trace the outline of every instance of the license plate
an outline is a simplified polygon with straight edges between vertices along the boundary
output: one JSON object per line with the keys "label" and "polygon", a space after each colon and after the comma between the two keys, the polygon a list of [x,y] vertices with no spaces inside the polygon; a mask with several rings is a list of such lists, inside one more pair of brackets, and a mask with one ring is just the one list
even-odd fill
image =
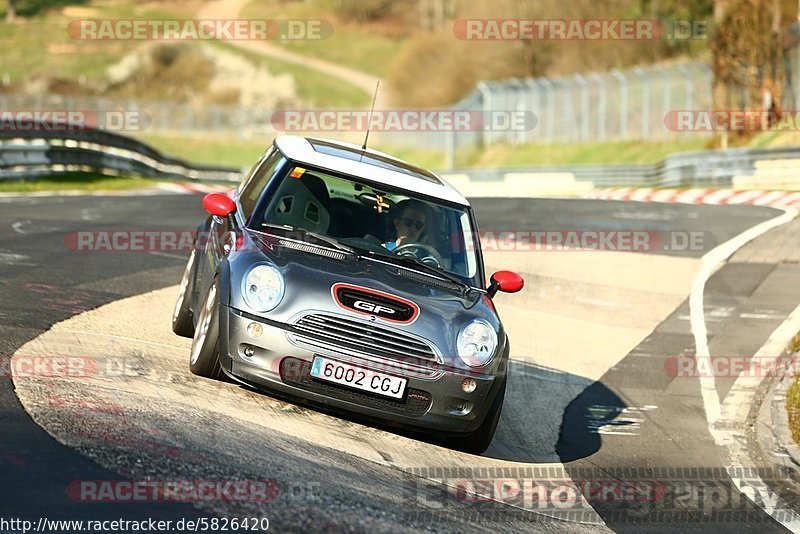
{"label": "license plate", "polygon": [[313,361],[310,374],[314,377],[323,380],[381,395],[394,398],[402,398],[407,384],[407,379],[379,373],[322,357],[316,356]]}

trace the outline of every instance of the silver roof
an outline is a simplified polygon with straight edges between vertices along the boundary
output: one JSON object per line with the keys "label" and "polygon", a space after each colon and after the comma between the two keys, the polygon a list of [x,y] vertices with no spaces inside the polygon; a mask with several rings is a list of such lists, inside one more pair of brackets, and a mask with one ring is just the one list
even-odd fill
{"label": "silver roof", "polygon": [[[439,183],[408,173],[385,168],[365,162],[357,161],[318,152],[309,141],[319,141],[347,149],[361,151],[361,146],[336,140],[308,138],[299,136],[284,135],[276,138],[275,144],[284,155],[293,160],[348,175],[363,178],[368,181],[414,192],[427,196],[466,206],[470,206],[465,197],[440,177],[434,174]],[[378,151],[367,149],[365,153],[390,159],[397,163],[399,167],[411,166],[402,160]]]}

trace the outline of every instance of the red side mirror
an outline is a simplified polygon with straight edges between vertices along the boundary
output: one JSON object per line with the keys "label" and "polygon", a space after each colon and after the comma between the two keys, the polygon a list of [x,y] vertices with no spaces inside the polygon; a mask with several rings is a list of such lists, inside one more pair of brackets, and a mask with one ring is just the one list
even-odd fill
{"label": "red side mirror", "polygon": [[491,284],[489,290],[489,296],[491,297],[495,295],[497,291],[509,293],[514,293],[520,291],[524,286],[524,280],[519,274],[509,271],[498,271],[491,276]]}
{"label": "red side mirror", "polygon": [[220,217],[226,217],[236,211],[236,205],[234,201],[225,194],[221,193],[210,193],[205,195],[202,201],[202,204],[205,210],[212,215]]}

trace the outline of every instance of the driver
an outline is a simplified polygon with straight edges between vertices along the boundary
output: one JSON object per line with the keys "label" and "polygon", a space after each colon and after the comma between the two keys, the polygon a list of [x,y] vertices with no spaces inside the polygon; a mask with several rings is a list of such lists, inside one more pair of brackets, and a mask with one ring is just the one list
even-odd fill
{"label": "driver", "polygon": [[408,199],[398,203],[392,211],[394,216],[392,220],[392,225],[394,229],[394,240],[382,244],[387,250],[392,251],[399,246],[411,243],[420,243],[422,234],[426,226],[426,205],[420,201],[413,199]]}

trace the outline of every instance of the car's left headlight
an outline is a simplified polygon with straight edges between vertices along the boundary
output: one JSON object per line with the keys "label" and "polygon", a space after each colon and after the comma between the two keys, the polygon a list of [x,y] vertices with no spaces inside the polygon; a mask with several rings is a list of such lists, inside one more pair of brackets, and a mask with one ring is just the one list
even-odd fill
{"label": "car's left headlight", "polygon": [[494,356],[495,351],[497,347],[497,334],[492,326],[485,321],[477,319],[464,325],[459,332],[457,339],[457,349],[459,357],[468,365],[472,367],[482,367],[488,364]]}
{"label": "car's left headlight", "polygon": [[267,312],[273,310],[280,302],[284,296],[285,286],[283,277],[275,266],[264,264],[260,264],[251,268],[243,279],[242,286],[242,295],[247,305],[253,310],[259,312]]}

